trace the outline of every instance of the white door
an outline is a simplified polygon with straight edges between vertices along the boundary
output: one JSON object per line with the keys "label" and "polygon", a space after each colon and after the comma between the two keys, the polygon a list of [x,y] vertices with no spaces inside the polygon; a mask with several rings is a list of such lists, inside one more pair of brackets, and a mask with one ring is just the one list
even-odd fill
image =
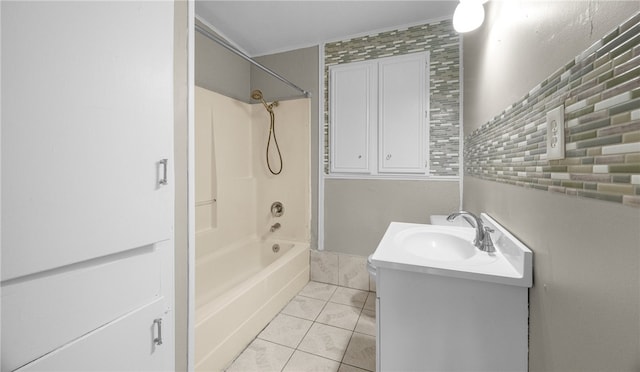
{"label": "white door", "polygon": [[173,100],[173,1],[113,2],[1,2],[2,146],[1,150],[2,204],[1,296],[2,300],[2,372],[22,367],[26,370],[173,370],[173,186],[172,182]]}

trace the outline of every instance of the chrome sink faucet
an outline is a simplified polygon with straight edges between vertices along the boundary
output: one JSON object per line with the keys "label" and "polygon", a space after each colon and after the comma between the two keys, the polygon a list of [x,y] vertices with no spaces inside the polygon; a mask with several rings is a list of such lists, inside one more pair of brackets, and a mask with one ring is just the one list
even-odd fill
{"label": "chrome sink faucet", "polygon": [[473,243],[475,247],[482,251],[486,252],[491,253],[495,252],[495,248],[491,239],[490,233],[495,231],[489,227],[484,225],[483,221],[478,217],[472,213],[465,211],[460,211],[451,214],[447,217],[447,221],[451,222],[457,217],[461,216],[468,222],[475,227],[476,231],[476,235],[475,239]]}

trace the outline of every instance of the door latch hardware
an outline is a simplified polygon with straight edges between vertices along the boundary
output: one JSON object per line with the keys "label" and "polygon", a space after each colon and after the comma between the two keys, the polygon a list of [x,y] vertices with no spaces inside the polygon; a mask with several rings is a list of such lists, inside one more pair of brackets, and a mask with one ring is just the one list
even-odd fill
{"label": "door latch hardware", "polygon": [[162,166],[163,170],[163,175],[159,182],[160,185],[166,185],[168,184],[167,171],[168,173],[167,167],[168,169],[168,159],[161,159],[159,162],[160,166]]}
{"label": "door latch hardware", "polygon": [[156,346],[157,345],[162,345],[163,341],[162,340],[162,318],[158,318],[153,320],[154,325],[157,325],[157,337],[153,340]]}

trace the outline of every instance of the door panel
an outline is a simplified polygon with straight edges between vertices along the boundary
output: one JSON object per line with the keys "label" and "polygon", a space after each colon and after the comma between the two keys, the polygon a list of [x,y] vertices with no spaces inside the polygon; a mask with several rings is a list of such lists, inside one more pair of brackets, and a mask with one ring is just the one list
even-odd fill
{"label": "door panel", "polygon": [[156,345],[154,339],[158,337],[158,326],[154,324],[153,319],[163,319],[161,334],[163,340],[173,339],[173,328],[164,326],[170,322],[163,322],[170,314],[165,312],[163,301],[160,299],[152,303],[120,318],[109,324],[88,334],[17,370],[15,372],[48,371],[155,371],[167,370],[166,358],[166,349],[173,347],[171,343]]}
{"label": "door panel", "polygon": [[425,54],[419,53],[399,57],[389,58],[380,62],[379,72],[380,96],[379,108],[380,112],[379,137],[379,172],[406,173],[425,173],[426,146],[427,142],[426,131],[426,114],[425,103],[428,97],[425,93],[426,77],[425,71],[427,70]]}
{"label": "door panel", "polygon": [[2,2],[2,14],[2,281],[150,244],[170,238],[172,187],[158,185],[162,171],[158,161],[172,157],[173,79],[173,2]]}
{"label": "door panel", "polygon": [[2,349],[2,371],[12,370],[53,350],[87,333],[161,297],[162,295],[160,278],[162,266],[160,246],[151,245],[76,267],[49,273],[41,278],[5,284],[2,288],[2,339],[7,340]]}
{"label": "door panel", "polygon": [[330,68],[331,88],[330,96],[331,124],[330,132],[331,138],[331,172],[368,173],[370,169],[369,161],[369,129],[372,121],[376,118],[371,114],[375,107],[375,75],[376,65],[369,63],[356,63],[345,66],[336,65]]}

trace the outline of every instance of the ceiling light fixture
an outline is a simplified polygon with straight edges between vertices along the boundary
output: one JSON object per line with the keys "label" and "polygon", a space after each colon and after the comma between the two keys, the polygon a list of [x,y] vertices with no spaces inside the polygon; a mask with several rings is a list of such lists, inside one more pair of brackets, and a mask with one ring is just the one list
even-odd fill
{"label": "ceiling light fixture", "polygon": [[484,20],[484,10],[483,5],[487,0],[460,0],[460,2],[455,9],[453,17],[453,25],[455,30],[459,33],[463,33],[475,30],[476,29],[481,26]]}

